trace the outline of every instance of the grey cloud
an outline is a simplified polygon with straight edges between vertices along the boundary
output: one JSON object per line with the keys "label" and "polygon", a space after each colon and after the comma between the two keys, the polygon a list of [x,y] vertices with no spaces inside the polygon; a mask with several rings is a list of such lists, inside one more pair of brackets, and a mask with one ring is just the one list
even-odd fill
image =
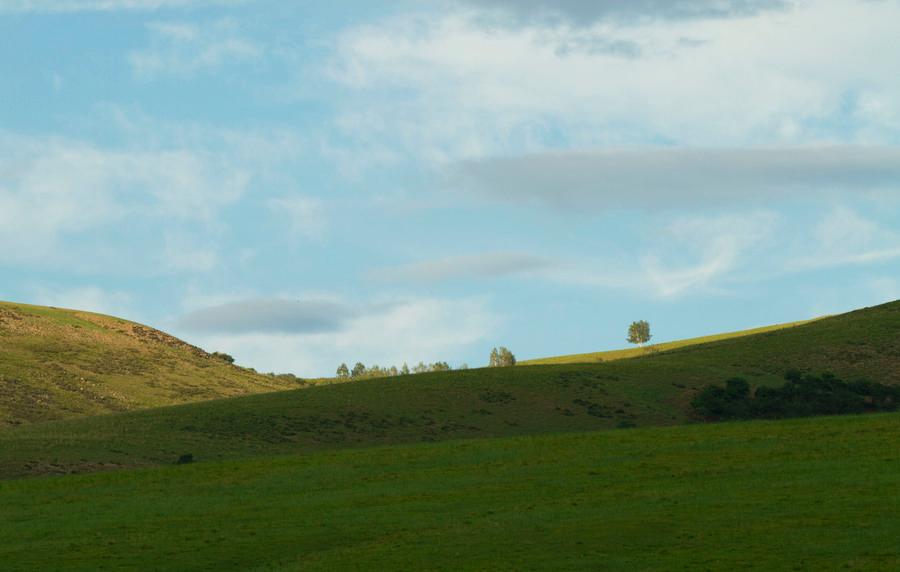
{"label": "grey cloud", "polygon": [[900,190],[900,147],[848,147],[733,149],[684,149],[618,150],[546,153],[523,156],[463,161],[451,167],[449,184],[480,195],[508,202],[572,209],[660,208],[685,207],[767,199],[776,199],[827,192]]}
{"label": "grey cloud", "polygon": [[481,9],[500,11],[520,21],[547,20],[561,20],[577,24],[589,24],[603,20],[662,20],[704,19],[749,16],[765,11],[786,9],[792,0],[458,0],[463,3]]}
{"label": "grey cloud", "polygon": [[298,334],[332,332],[342,329],[347,321],[359,315],[359,311],[345,304],[322,300],[255,299],[224,304],[197,310],[182,317],[177,325],[187,331],[217,334],[279,333]]}
{"label": "grey cloud", "polygon": [[389,281],[406,281],[435,282],[465,278],[491,278],[528,273],[552,267],[555,263],[547,258],[520,252],[493,252],[481,254],[457,256],[408,264],[400,266],[379,269],[370,273],[371,278]]}

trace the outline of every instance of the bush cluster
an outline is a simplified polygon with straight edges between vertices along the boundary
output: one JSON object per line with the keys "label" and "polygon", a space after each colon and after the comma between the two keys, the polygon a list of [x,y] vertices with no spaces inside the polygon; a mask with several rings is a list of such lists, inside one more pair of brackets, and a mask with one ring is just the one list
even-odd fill
{"label": "bush cluster", "polygon": [[729,378],[724,387],[711,385],[702,390],[692,401],[694,412],[705,420],[772,419],[824,415],[895,411],[900,407],[900,387],[890,386],[869,381],[846,382],[829,373],[818,376],[800,373],[794,370],[785,374],[786,383],[780,387],[759,387],[752,393],[747,381],[742,378]]}

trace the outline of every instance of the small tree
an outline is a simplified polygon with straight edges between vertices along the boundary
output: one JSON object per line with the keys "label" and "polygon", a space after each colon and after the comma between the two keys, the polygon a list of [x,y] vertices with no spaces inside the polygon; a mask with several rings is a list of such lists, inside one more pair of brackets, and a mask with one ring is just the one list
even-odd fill
{"label": "small tree", "polygon": [[232,356],[226,353],[217,351],[210,354],[212,358],[218,359],[225,362],[229,364],[234,364],[235,360]]}
{"label": "small tree", "polygon": [[516,363],[516,359],[512,352],[506,348],[501,346],[500,348],[493,348],[490,354],[489,363],[489,367],[505,367],[514,366]]}
{"label": "small tree", "polygon": [[452,369],[447,362],[442,362],[438,361],[431,365],[431,371],[438,372],[445,371],[449,371]]}
{"label": "small tree", "polygon": [[366,366],[360,362],[357,362],[354,366],[351,372],[351,377],[360,377],[365,375],[367,371]]}
{"label": "small tree", "polygon": [[627,341],[633,344],[637,344],[642,347],[645,343],[649,342],[652,337],[650,330],[650,326],[648,322],[644,320],[636,321],[631,324],[628,329],[628,336]]}
{"label": "small tree", "polygon": [[410,374],[410,370],[407,363],[405,362],[404,362],[401,368],[400,373],[402,375],[408,375]]}
{"label": "small tree", "polygon": [[496,347],[491,350],[489,360],[489,367],[500,367],[500,360],[499,353]]}
{"label": "small tree", "polygon": [[346,378],[350,376],[350,372],[346,363],[341,363],[337,369],[336,374],[338,378]]}

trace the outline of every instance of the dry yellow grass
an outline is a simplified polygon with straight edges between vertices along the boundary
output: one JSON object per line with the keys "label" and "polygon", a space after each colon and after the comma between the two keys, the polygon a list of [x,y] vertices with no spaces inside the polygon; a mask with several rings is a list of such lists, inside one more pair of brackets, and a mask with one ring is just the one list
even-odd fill
{"label": "dry yellow grass", "polygon": [[575,354],[521,361],[518,365],[540,365],[582,363],[595,363],[634,358],[654,353],[667,351],[695,345],[781,330],[807,324],[823,318],[819,317],[811,320],[799,321],[733,332],[712,335],[650,345],[649,346],[580,354]]}
{"label": "dry yellow grass", "polygon": [[200,349],[152,328],[117,318],[86,312],[0,302],[0,427],[32,422],[152,407],[293,388],[298,386],[292,381],[258,374],[250,370],[230,365]]}

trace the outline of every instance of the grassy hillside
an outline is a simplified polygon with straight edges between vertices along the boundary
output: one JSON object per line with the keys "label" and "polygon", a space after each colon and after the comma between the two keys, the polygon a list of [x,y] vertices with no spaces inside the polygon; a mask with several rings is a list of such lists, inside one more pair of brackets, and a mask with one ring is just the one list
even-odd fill
{"label": "grassy hillside", "polygon": [[0,428],[25,423],[160,406],[288,388],[293,384],[229,365],[199,349],[157,330],[128,321],[92,313],[18,304],[0,303]]}
{"label": "grassy hillside", "polygon": [[786,323],[732,332],[660,343],[641,348],[637,347],[615,350],[541,358],[521,361],[518,365],[545,365],[579,363],[594,363],[641,357],[651,353],[673,350],[690,346],[777,331],[810,323],[817,319]]}
{"label": "grassy hillside", "polygon": [[327,570],[362,569],[403,570],[895,570],[899,569],[900,452],[889,444],[900,441],[900,415],[883,415],[659,428],[390,447],[63,477],[1,482],[0,556],[5,570],[94,570],[102,568],[144,569],[150,563],[164,563],[166,569]]}
{"label": "grassy hillside", "polygon": [[426,441],[509,436],[613,428],[625,425],[675,425],[688,420],[690,398],[702,387],[740,374],[756,385],[781,385],[783,373],[791,367],[813,372],[830,370],[846,379],[865,377],[884,383],[900,383],[900,303],[895,302],[786,329],[691,346],[638,358],[600,363],[484,369],[370,380],[83,419],[40,424],[0,432],[0,476],[18,476],[166,464],[189,452],[203,461]]}

